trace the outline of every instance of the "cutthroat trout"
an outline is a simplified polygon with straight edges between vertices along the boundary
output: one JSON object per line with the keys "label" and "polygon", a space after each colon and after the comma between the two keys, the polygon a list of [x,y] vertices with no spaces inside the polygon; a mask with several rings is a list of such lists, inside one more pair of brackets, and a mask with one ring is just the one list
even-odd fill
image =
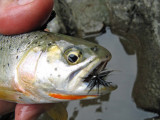
{"label": "cutthroat trout", "polygon": [[113,90],[114,90],[116,86],[112,85],[112,83],[104,81],[104,79],[110,72],[105,69],[107,62],[111,59],[111,55],[109,51],[99,45],[76,38],[63,35],[55,34],[47,32],[42,32],[39,31],[35,32],[28,33],[12,36],[0,36],[0,99],[20,103],[51,103],[59,101],[74,100],[80,99],[93,98],[98,96],[102,94],[108,93]]}

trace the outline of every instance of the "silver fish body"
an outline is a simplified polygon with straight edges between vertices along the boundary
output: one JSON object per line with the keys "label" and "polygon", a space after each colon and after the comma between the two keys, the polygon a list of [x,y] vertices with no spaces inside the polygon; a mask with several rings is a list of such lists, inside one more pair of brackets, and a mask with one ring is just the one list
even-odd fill
{"label": "silver fish body", "polygon": [[107,63],[111,58],[110,52],[104,48],[96,44],[89,42],[76,38],[63,35],[37,31],[38,32],[34,32],[13,36],[0,36],[0,99],[20,103],[53,103],[53,102],[70,100],[83,99],[96,97],[100,94],[108,93],[116,87],[111,85],[107,86],[99,86],[97,94],[97,88],[95,87],[92,89],[89,88],[89,80],[84,80],[94,73],[98,75],[105,67]]}

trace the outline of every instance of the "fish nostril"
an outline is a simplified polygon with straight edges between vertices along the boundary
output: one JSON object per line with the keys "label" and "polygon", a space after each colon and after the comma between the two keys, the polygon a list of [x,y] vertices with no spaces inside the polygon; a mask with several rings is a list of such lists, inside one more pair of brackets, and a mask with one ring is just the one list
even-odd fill
{"label": "fish nostril", "polygon": [[107,60],[110,60],[111,59],[111,55],[109,54],[108,54],[105,56]]}
{"label": "fish nostril", "polygon": [[98,51],[98,47],[96,46],[92,47],[90,49],[95,52]]}

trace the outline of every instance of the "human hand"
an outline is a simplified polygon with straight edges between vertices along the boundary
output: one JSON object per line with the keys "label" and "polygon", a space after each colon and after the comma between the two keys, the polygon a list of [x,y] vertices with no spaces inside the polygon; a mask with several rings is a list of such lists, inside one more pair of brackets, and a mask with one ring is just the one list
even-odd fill
{"label": "human hand", "polygon": [[[52,10],[53,4],[53,0],[0,0],[0,34],[9,35],[19,34],[22,33],[31,31],[39,28],[46,22],[49,17]],[[50,105],[48,104],[31,105],[19,104],[3,101],[1,99],[0,104],[0,114],[2,115],[10,112],[15,110],[15,120],[33,120],[37,118],[48,106],[48,109]]]}

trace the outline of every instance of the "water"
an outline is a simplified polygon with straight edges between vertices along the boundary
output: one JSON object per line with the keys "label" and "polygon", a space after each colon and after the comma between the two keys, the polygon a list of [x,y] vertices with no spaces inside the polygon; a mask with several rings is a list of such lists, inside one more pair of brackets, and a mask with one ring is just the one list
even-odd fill
{"label": "water", "polygon": [[137,108],[132,98],[132,90],[137,73],[137,63],[136,54],[132,55],[128,55],[125,51],[119,40],[117,36],[112,34],[108,29],[107,33],[100,36],[96,38],[96,41],[101,45],[105,47],[110,51],[112,55],[112,59],[111,60],[108,64],[107,68],[111,70],[117,70],[108,77],[108,81],[112,81],[114,83],[118,85],[118,89],[114,91],[109,95],[103,96],[101,98],[92,100],[88,100],[74,101],[69,102],[67,108],[69,118],[67,119],[72,120],[143,120],[147,118],[151,118],[157,115],[155,114],[150,112],[146,112],[142,110]]}

